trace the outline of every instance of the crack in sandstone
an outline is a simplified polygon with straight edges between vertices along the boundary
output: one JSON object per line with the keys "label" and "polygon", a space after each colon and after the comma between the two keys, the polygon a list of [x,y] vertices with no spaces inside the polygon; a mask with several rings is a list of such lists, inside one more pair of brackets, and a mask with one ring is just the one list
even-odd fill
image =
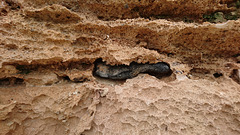
{"label": "crack in sandstone", "polygon": [[90,73],[99,77],[117,80],[125,79],[129,79],[135,77],[141,73],[146,73],[150,75],[157,76],[155,77],[159,78],[172,75],[172,71],[169,64],[164,62],[159,62],[155,64],[139,64],[135,62],[131,62],[129,66],[125,65],[121,65],[115,66],[108,65],[104,62],[102,62],[102,59],[98,59],[94,62],[95,66],[93,68],[93,64],[87,64],[80,61],[69,61],[65,62],[57,61],[41,61],[38,63],[25,64],[20,62],[10,63],[4,63],[3,68],[1,68],[2,75],[0,77],[0,85],[1,87],[21,85],[27,85],[25,84],[36,86],[44,85],[48,86],[65,82],[76,83],[81,83],[87,81],[92,80],[93,76]]}
{"label": "crack in sandstone", "polygon": [[137,76],[138,74],[143,73],[147,73],[156,77],[159,78],[166,76],[170,76],[172,72],[172,71],[170,68],[169,64],[168,64],[164,62],[159,62],[155,64],[151,64],[145,63],[147,64],[141,64],[133,62],[131,62],[129,66],[125,65],[113,65],[115,66],[108,65],[100,60],[101,61],[97,60],[95,63],[95,67],[93,71],[93,74],[103,78],[114,79],[114,80],[129,79]]}

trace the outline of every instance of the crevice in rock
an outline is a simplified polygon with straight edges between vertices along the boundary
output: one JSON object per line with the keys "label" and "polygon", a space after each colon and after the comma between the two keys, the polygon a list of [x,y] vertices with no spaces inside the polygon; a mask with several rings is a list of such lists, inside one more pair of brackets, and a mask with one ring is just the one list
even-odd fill
{"label": "crevice in rock", "polygon": [[[158,2],[150,1],[146,2],[146,1],[133,4],[128,3],[116,5],[112,5],[96,4],[99,6],[95,7],[100,10],[95,12],[94,12],[99,20],[108,21],[113,21],[119,19],[128,19],[139,18],[139,17],[152,20],[161,19],[163,19],[176,22],[182,21],[186,23],[201,23],[205,21],[211,22],[214,23],[219,23],[224,22],[228,20],[235,20],[239,18],[240,17],[239,13],[239,9],[240,1],[238,0],[236,0],[231,1],[222,1],[218,3],[217,1],[212,3],[214,5],[218,5],[220,9],[214,9],[213,7],[209,7],[207,11],[207,9],[203,11],[193,10],[194,8],[198,8],[196,1],[195,3],[190,1],[180,1]],[[110,10],[104,10],[100,8],[102,6],[106,7],[104,8]],[[121,14],[116,14],[114,13],[116,12],[120,13],[119,12],[120,8],[121,10]],[[116,11],[111,13],[108,13],[108,11]],[[114,8],[115,6],[119,8]],[[204,4],[201,6],[205,6]],[[200,4],[201,2],[197,3]],[[91,6],[91,3],[90,5],[87,6]],[[181,6],[178,5],[183,5]]]}
{"label": "crevice in rock", "polygon": [[233,69],[231,73],[230,78],[231,78],[236,82],[239,84],[240,84],[240,69]]}
{"label": "crevice in rock", "polygon": [[0,87],[4,87],[13,86],[25,85],[24,79],[20,78],[12,77],[8,77],[6,78],[0,78]]}
{"label": "crevice in rock", "polygon": [[172,71],[169,64],[164,62],[159,62],[155,64],[151,64],[147,63],[143,64],[141,63],[131,62],[129,66],[127,65],[113,65],[115,66],[108,65],[100,59],[97,59],[94,63],[95,67],[94,65],[93,75],[96,76],[109,79],[118,80],[122,80],[129,79],[135,77],[139,74],[142,73],[146,73],[150,75],[154,76],[158,78],[161,78],[165,76],[170,76],[172,73]]}
{"label": "crevice in rock", "polygon": [[64,62],[57,60],[52,60],[54,61],[48,60],[41,60],[37,61],[33,61],[32,63],[14,62],[5,63],[2,65],[11,65],[15,66],[18,71],[19,74],[27,74],[33,71],[44,70],[44,69],[53,70],[64,70],[79,69],[83,70],[84,69],[90,68],[91,64],[90,63],[92,62],[88,62],[84,60],[72,61],[68,61]]}
{"label": "crevice in rock", "polygon": [[21,4],[19,3],[15,0],[5,0],[6,4],[13,10],[17,10],[21,8]]}
{"label": "crevice in rock", "polygon": [[189,72],[187,76],[189,77],[187,78],[193,79],[208,78],[212,77],[211,74],[212,71],[210,69],[202,68],[192,68]]}
{"label": "crevice in rock", "polygon": [[221,73],[215,72],[217,73],[215,73],[212,75],[216,78],[218,78],[224,75]]}
{"label": "crevice in rock", "polygon": [[237,11],[227,12],[216,12],[209,14],[204,14],[203,16],[203,20],[204,22],[208,21],[206,22],[216,23],[220,23],[225,22],[229,20],[236,20],[240,18],[240,10],[235,10]]}
{"label": "crevice in rock", "polygon": [[[13,67],[15,67],[16,71],[16,73],[12,74],[8,74],[9,78],[0,78],[2,82],[0,84],[5,86],[10,85],[8,86],[12,85],[27,84],[31,86],[37,86],[44,85],[48,86],[64,82],[73,83],[80,83],[91,80],[92,75],[91,74],[92,68],[92,64],[88,62],[83,63],[83,61],[69,61],[65,62],[57,61],[43,61],[39,62],[25,63],[21,62],[9,63],[4,63],[3,68],[5,64],[6,65]],[[14,77],[18,76],[20,75],[22,79]]]}
{"label": "crevice in rock", "polygon": [[81,77],[80,78],[76,78],[70,79],[71,78],[67,75],[65,75],[59,76],[58,74],[58,79],[60,80],[56,83],[62,82],[60,81],[64,81],[70,83],[82,83],[86,81],[89,81],[89,79]]}

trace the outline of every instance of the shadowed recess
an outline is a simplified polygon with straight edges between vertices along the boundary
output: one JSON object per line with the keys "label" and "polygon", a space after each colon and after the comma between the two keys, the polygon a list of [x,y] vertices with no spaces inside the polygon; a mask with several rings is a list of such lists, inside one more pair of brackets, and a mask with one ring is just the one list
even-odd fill
{"label": "shadowed recess", "polygon": [[172,73],[172,71],[169,64],[164,62],[159,62],[155,64],[151,64],[145,63],[147,64],[141,64],[134,62],[130,63],[130,65],[113,65],[115,66],[108,65],[100,59],[96,60],[94,69],[93,74],[94,76],[98,76],[104,78],[112,79],[116,80],[120,80],[127,79],[135,77],[139,74],[142,73],[146,73],[150,75],[152,75],[158,78],[160,78],[166,76],[170,76]]}

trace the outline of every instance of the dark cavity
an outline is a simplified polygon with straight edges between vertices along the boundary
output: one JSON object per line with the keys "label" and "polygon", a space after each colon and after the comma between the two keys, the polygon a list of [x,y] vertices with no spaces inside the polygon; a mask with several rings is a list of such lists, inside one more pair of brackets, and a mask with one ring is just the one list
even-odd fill
{"label": "dark cavity", "polygon": [[93,75],[96,76],[103,78],[111,79],[116,80],[121,80],[133,78],[137,76],[138,74],[142,73],[146,73],[150,75],[154,76],[158,78],[161,78],[166,76],[170,76],[172,73],[172,71],[169,64],[164,62],[159,62],[155,64],[151,64],[145,63],[147,64],[141,64],[134,62],[130,63],[130,65],[116,65],[112,66],[107,64],[100,59],[99,59],[95,61],[95,66],[93,71]]}

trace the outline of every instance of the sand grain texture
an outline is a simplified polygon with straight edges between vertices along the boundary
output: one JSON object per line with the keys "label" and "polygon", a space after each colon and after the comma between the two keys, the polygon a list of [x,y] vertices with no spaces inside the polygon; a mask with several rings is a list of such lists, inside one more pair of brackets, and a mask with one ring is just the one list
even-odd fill
{"label": "sand grain texture", "polygon": [[[240,14],[239,5],[233,0],[142,0],[133,0],[127,1],[117,0],[0,0],[0,135],[40,135],[44,134],[69,135],[81,134],[86,135],[102,134],[106,135],[119,134],[163,134],[217,134],[240,135],[240,129],[240,41]],[[110,65],[128,65],[132,62],[151,64],[161,62],[165,62],[169,64],[173,72],[171,76],[159,79],[147,74],[141,74],[131,79],[117,81],[100,78],[93,75],[95,61],[100,59]],[[205,15],[210,15],[216,12],[224,13],[225,17],[231,13],[236,18],[222,22],[212,23],[206,21]]]}

